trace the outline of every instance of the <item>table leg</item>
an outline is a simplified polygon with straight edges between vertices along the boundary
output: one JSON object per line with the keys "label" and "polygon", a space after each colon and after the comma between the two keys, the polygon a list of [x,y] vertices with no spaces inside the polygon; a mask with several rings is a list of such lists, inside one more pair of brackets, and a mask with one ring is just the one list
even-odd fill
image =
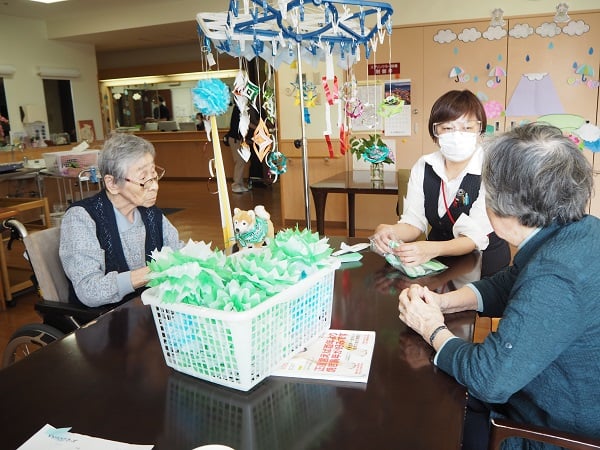
{"label": "table leg", "polygon": [[322,237],[325,233],[325,208],[327,196],[327,192],[318,190],[313,190],[311,189],[315,206],[316,219],[317,223],[317,231]]}
{"label": "table leg", "polygon": [[348,217],[349,237],[355,237],[355,197],[354,193],[348,192],[347,196],[348,210]]}

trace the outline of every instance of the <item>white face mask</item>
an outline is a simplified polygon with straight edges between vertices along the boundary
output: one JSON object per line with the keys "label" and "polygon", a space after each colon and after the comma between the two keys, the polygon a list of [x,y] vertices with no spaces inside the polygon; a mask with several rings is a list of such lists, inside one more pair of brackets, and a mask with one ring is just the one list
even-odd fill
{"label": "white face mask", "polygon": [[474,133],[456,131],[443,134],[438,138],[441,154],[448,160],[452,162],[461,162],[470,158],[474,153],[477,148],[477,141],[478,135]]}

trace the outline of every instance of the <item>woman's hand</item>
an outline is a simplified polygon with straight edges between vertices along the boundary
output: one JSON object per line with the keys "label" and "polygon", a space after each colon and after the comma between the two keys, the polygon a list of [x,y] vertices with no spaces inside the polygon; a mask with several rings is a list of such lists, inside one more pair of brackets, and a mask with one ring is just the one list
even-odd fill
{"label": "woman's hand", "polygon": [[395,225],[381,224],[377,226],[374,234],[371,238],[372,245],[376,247],[371,249],[382,255],[385,255],[391,253],[394,245],[390,246],[390,242],[394,242],[398,243],[402,242],[398,238],[395,229]]}
{"label": "woman's hand", "polygon": [[145,286],[149,279],[150,268],[147,266],[141,268],[133,270],[130,273],[132,285],[135,290],[140,287]]}
{"label": "woman's hand", "polygon": [[440,301],[440,296],[431,292],[428,288],[413,284],[410,288],[404,289],[399,296],[399,318],[407,325],[418,333],[428,342],[433,331],[444,324],[444,318],[438,302]]}
{"label": "woman's hand", "polygon": [[417,266],[424,263],[440,255],[437,250],[437,242],[433,241],[415,241],[417,242],[403,243],[395,248],[394,248],[393,252],[405,266],[410,267]]}

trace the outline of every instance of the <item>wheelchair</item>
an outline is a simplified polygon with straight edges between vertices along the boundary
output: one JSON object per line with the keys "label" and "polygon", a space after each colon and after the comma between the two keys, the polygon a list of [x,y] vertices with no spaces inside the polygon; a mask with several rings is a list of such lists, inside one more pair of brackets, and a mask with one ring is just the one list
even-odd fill
{"label": "wheelchair", "polygon": [[33,271],[33,280],[41,299],[34,305],[36,312],[42,317],[42,323],[36,323],[26,324],[13,333],[4,351],[2,362],[2,367],[6,367],[26,357],[33,352],[59,339],[95,319],[112,308],[104,307],[91,308],[68,303],[69,285],[59,257],[60,228],[56,227],[41,230],[30,234],[22,223],[15,219],[7,219],[1,224],[4,228],[10,230],[9,246],[14,239],[21,239],[25,246],[26,254]]}

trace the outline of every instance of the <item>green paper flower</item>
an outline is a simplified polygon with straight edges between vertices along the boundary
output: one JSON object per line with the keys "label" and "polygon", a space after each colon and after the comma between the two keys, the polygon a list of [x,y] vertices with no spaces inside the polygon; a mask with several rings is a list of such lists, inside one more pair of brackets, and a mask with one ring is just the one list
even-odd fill
{"label": "green paper flower", "polygon": [[157,294],[164,303],[183,303],[227,311],[246,311],[256,306],[293,285],[308,275],[328,266],[332,250],[326,238],[320,239],[318,234],[305,230],[296,229],[282,230],[269,242],[268,246],[259,250],[245,250],[229,257],[219,250],[211,250],[209,243],[189,241],[182,249],[175,251],[167,247],[159,251],[152,252],[153,261],[149,263],[150,273],[148,285],[157,288]]}

